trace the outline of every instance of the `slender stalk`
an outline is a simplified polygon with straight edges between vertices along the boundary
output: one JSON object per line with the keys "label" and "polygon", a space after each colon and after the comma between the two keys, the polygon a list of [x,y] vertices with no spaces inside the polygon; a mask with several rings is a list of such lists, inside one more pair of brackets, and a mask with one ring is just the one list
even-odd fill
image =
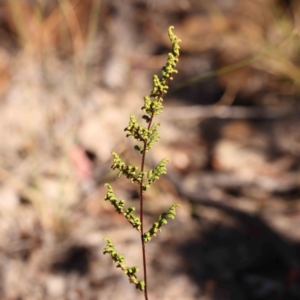
{"label": "slender stalk", "polygon": [[[147,269],[146,252],[144,238],[143,240],[144,229],[143,224],[144,226],[143,217],[143,188],[142,190],[143,183],[143,179],[142,177],[140,184],[140,210],[141,230],[141,239],[142,247],[143,263],[143,267],[145,286],[144,294],[145,296],[145,300],[148,300],[148,296],[147,287],[148,287],[147,282]],[[142,156],[141,167],[141,171],[144,171],[145,160],[146,146],[147,142],[144,142],[144,148]]]}
{"label": "slender stalk", "polygon": [[[145,244],[146,244],[143,238],[144,231],[143,223],[144,225],[143,218],[143,188],[142,190],[143,184],[143,179],[142,177],[140,184],[140,210],[141,230],[141,239],[142,247],[143,263],[143,267],[145,286],[144,294],[145,296],[145,300],[148,300],[147,279],[147,265]],[[141,172],[143,172],[144,171],[145,161],[146,150],[147,142],[145,141],[143,145],[143,151],[141,165]],[[147,129],[149,130],[151,127],[154,115],[154,113],[152,113]],[[156,101],[161,101],[163,94],[161,91],[158,96]],[[166,84],[168,84],[171,74],[167,80],[166,79]]]}
{"label": "slender stalk", "polygon": [[[145,296],[145,300],[148,300],[148,293],[147,286],[148,288],[147,281],[147,268],[146,251],[145,242],[143,238],[144,231],[143,212],[143,188],[142,190],[143,184],[143,179],[142,177],[140,184],[140,210],[141,230],[141,239],[142,247],[143,263],[143,267],[145,286],[144,294]],[[143,151],[141,165],[141,172],[145,171],[144,170],[145,162],[146,149],[147,143],[145,140],[143,147]],[[152,114],[148,125],[148,130],[150,129],[154,115],[155,114]],[[159,102],[161,97],[161,95],[158,99]]]}

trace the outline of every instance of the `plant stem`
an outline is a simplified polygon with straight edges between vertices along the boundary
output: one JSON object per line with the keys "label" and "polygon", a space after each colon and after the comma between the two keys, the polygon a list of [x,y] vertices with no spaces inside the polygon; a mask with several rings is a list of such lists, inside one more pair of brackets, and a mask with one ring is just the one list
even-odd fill
{"label": "plant stem", "polygon": [[[141,241],[142,245],[143,265],[144,276],[145,288],[144,292],[145,298],[145,300],[148,300],[147,281],[147,266],[146,255],[145,242],[143,238],[144,231],[143,226],[144,225],[143,218],[143,179],[142,177],[140,184],[140,210],[141,230]],[[147,141],[144,141],[142,158],[141,165],[141,172],[145,171],[144,170]],[[153,112],[150,118],[148,125],[148,131],[151,127],[154,116],[154,112]],[[160,92],[157,97],[157,101],[161,101],[164,92]],[[171,74],[166,81],[166,85],[167,85],[170,79]]]}
{"label": "plant stem", "polygon": [[[140,211],[141,231],[141,241],[142,245],[143,263],[144,278],[145,286],[144,294],[145,296],[145,300],[148,300],[148,296],[147,289],[148,285],[147,284],[147,273],[146,254],[145,243],[143,237],[144,232],[143,225],[144,225],[143,218],[143,179],[142,177],[140,184]],[[145,140],[144,144],[144,148],[142,156],[141,167],[141,171],[145,170],[144,169],[145,162],[145,158],[146,148],[147,143]]]}
{"label": "plant stem", "polygon": [[[140,184],[140,210],[141,230],[141,238],[142,246],[143,262],[144,276],[145,288],[144,292],[145,298],[145,300],[148,300],[148,294],[147,289],[148,285],[147,284],[147,270],[146,255],[145,242],[143,238],[144,231],[143,228],[144,223],[143,220],[143,179],[142,177]],[[144,170],[147,141],[145,141],[143,147],[143,151],[141,165],[141,171],[143,172]],[[154,114],[155,113],[152,113],[148,126],[148,131],[150,128],[153,120]],[[160,101],[161,95],[158,99],[158,101]]]}

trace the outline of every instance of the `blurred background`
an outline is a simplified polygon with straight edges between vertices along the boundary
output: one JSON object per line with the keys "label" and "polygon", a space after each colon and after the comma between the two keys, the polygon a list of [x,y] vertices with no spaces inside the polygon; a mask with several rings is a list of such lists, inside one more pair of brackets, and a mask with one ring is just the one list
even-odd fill
{"label": "blurred background", "polygon": [[171,24],[175,26],[174,32],[182,41],[178,73],[170,84],[170,92],[164,98],[165,111],[159,116],[161,140],[148,155],[147,167],[152,168],[164,157],[170,157],[168,173],[147,192],[145,202],[145,221],[148,227],[172,204],[181,203],[178,216],[166,226],[160,234],[147,245],[149,272],[149,299],[176,299],[189,300],[300,299],[300,32],[300,2],[296,0],[163,0],[1,0],[0,6],[0,299],[13,300],[64,299],[143,299],[143,295],[130,285],[126,276],[112,264],[110,257],[102,255],[104,237],[110,236],[119,252],[124,253],[128,266],[141,265],[140,238],[124,218],[116,213],[111,205],[103,200],[106,190],[104,182],[111,183],[118,197],[126,199],[128,204],[138,206],[138,192],[135,186],[122,179],[115,180],[117,173],[110,170],[112,151],[117,151],[126,162],[138,163],[139,156],[133,150],[134,140],[125,138],[124,131],[133,112],[141,120],[143,97],[151,91],[153,74],[159,74],[171,46],[166,31]]}

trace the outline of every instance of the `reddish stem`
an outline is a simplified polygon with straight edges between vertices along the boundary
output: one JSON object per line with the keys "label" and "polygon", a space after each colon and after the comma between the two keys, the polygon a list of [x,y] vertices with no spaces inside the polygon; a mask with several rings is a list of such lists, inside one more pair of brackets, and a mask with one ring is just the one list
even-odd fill
{"label": "reddish stem", "polygon": [[[145,296],[145,300],[148,300],[147,286],[147,275],[146,258],[146,254],[145,243],[143,237],[144,232],[143,225],[144,224],[143,219],[143,179],[142,177],[140,184],[140,211],[141,231],[141,241],[142,245],[143,263],[144,278],[145,286],[144,294]],[[144,148],[142,156],[141,169],[142,172],[144,170],[145,154],[146,146],[146,142],[144,142]]]}
{"label": "reddish stem", "polygon": [[[148,300],[148,294],[147,290],[148,286],[147,281],[147,270],[146,255],[145,242],[143,238],[144,232],[143,224],[144,226],[143,217],[143,176],[140,182],[140,208],[141,234],[142,251],[143,257],[143,267],[144,275],[145,291],[144,289],[145,300]],[[141,172],[145,171],[144,170],[145,162],[145,157],[147,145],[147,141],[143,141],[143,149],[141,165]],[[154,115],[154,111],[153,111],[150,118],[147,129],[150,130]],[[156,97],[156,101],[160,102],[164,93],[163,91],[160,91],[158,95]],[[171,73],[168,78],[166,80],[164,84],[164,85],[168,85],[170,78],[172,75]],[[178,56],[175,57],[178,58]]]}
{"label": "reddish stem", "polygon": [[[143,217],[143,176],[140,182],[140,211],[141,231],[141,241],[142,245],[143,265],[144,276],[145,288],[144,292],[145,298],[145,300],[148,300],[148,295],[147,286],[148,288],[147,279],[147,270],[146,255],[145,242],[143,238],[144,232],[143,224],[144,226]],[[141,165],[141,172],[145,171],[144,170],[145,162],[145,158],[147,143],[147,141],[144,141]],[[148,130],[150,129],[153,119],[154,115],[153,111],[148,124]],[[161,101],[162,95],[163,97],[163,93],[162,91],[158,94],[156,102],[157,101]],[[169,81],[171,75],[170,75],[165,84],[167,85]]]}

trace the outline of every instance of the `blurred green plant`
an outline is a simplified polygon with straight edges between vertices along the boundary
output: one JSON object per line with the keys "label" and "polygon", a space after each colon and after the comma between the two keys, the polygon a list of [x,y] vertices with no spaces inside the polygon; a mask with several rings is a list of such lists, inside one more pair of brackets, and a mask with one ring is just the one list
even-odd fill
{"label": "blurred green plant", "polygon": [[133,228],[139,231],[141,238],[143,261],[144,280],[138,280],[136,274],[139,270],[138,267],[127,267],[125,263],[125,259],[124,255],[118,253],[110,239],[106,237],[107,245],[102,252],[110,254],[113,261],[117,264],[117,268],[121,268],[128,277],[130,282],[135,284],[136,288],[144,292],[145,299],[148,300],[147,283],[147,267],[145,245],[154,236],[160,231],[162,226],[168,223],[167,219],[174,219],[176,214],[176,208],[180,204],[173,204],[168,211],[161,214],[157,222],[154,222],[149,231],[144,232],[143,206],[144,194],[155,180],[158,180],[161,175],[167,173],[166,163],[170,160],[166,158],[162,159],[156,167],[148,172],[144,171],[145,167],[145,157],[147,152],[153,147],[154,143],[159,141],[160,136],[157,129],[160,124],[159,122],[152,124],[154,117],[163,112],[163,96],[167,93],[169,81],[173,79],[172,75],[178,71],[175,69],[179,56],[179,43],[182,41],[176,37],[172,31],[173,25],[168,30],[169,37],[172,44],[172,51],[168,54],[168,58],[166,64],[162,69],[162,76],[161,80],[157,75],[154,75],[153,82],[153,88],[149,96],[144,96],[144,104],[141,110],[146,113],[143,117],[147,124],[146,127],[139,125],[134,115],[130,116],[129,124],[125,129],[127,133],[126,137],[132,136],[137,141],[142,143],[134,146],[134,147],[141,155],[140,173],[137,166],[126,165],[118,155],[117,153],[113,152],[113,164],[110,168],[119,170],[119,176],[123,175],[133,183],[137,184],[139,188],[140,204],[140,216],[138,217],[133,214],[135,207],[130,207],[124,211],[125,200],[118,200],[110,184],[105,185],[108,189],[104,199],[109,202],[114,206],[117,213],[124,215]]}

